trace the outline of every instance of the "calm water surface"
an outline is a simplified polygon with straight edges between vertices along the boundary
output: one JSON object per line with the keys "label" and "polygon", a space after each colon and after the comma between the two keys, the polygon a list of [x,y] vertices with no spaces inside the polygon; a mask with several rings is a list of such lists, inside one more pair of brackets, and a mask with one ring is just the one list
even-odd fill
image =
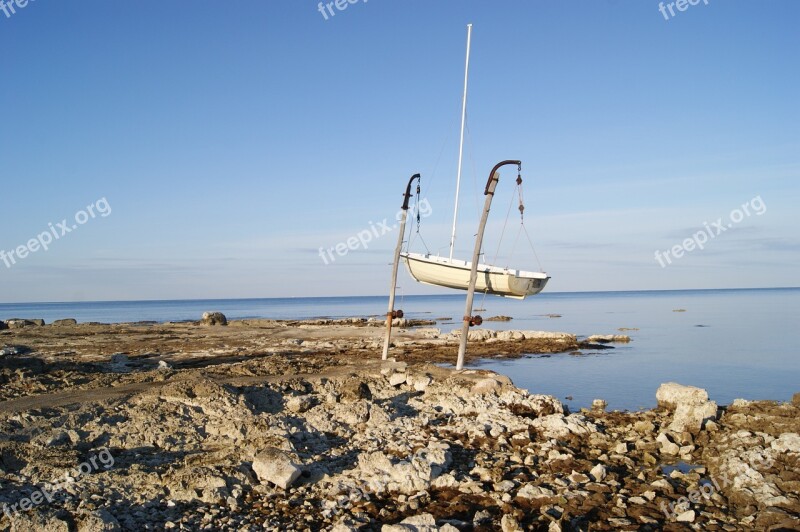
{"label": "calm water surface", "polygon": [[[617,344],[615,349],[578,355],[561,354],[504,361],[482,361],[478,366],[509,375],[516,384],[533,392],[552,394],[574,408],[588,406],[595,397],[607,400],[611,408],[632,409],[655,406],[655,391],[661,382],[673,381],[704,387],[717,403],[728,404],[735,398],[787,400],[800,389],[800,363],[795,343],[789,339],[800,315],[800,289],[763,289],[578,293],[545,293],[522,302],[492,297],[476,297],[476,306],[484,306],[483,317],[502,314],[515,318],[509,323],[485,322],[484,327],[562,331],[582,335],[619,333],[618,328],[639,329],[623,332],[634,339],[630,344]],[[42,318],[48,321],[70,317],[82,321],[112,322],[196,320],[205,310],[218,310],[231,319],[260,317],[294,319],[326,316],[333,317],[382,315],[386,310],[386,297],[366,297],[60,303],[0,304],[0,318]],[[441,296],[408,296],[397,302],[410,318],[460,317],[463,313],[464,294],[457,293]],[[439,325],[446,332],[460,325],[456,323]],[[560,314],[560,318],[549,318],[545,314]]]}

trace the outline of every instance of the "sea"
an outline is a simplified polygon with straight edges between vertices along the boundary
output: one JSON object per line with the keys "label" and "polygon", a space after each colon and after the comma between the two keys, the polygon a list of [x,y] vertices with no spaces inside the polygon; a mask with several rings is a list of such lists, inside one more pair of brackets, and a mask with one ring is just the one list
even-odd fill
{"label": "sea", "polygon": [[[509,376],[516,385],[535,393],[554,395],[573,410],[590,406],[594,399],[605,399],[610,409],[635,410],[655,407],[655,393],[660,384],[671,381],[704,388],[718,404],[729,404],[735,399],[789,401],[800,389],[800,355],[792,333],[800,316],[800,288],[543,293],[523,301],[476,295],[475,306],[484,318],[500,315],[511,316],[511,322],[484,322],[484,328],[569,332],[584,338],[595,334],[629,334],[632,342],[613,344],[613,349],[583,351],[579,354],[530,355],[517,359],[483,359],[472,365]],[[289,298],[0,304],[0,318],[42,318],[48,322],[63,318],[74,318],[81,322],[115,323],[120,322],[198,320],[204,311],[221,311],[230,319],[260,318],[283,319],[362,317],[386,315],[387,296],[356,297]],[[442,295],[400,296],[395,307],[403,310],[408,318],[438,320],[437,326],[446,332],[460,327],[460,317],[464,314],[465,292]]]}

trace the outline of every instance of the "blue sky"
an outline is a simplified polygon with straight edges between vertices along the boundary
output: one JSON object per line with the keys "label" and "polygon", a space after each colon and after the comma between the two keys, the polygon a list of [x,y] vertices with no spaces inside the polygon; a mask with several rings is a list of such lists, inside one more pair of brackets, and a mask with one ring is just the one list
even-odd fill
{"label": "blue sky", "polygon": [[[474,23],[467,141],[457,256],[468,256],[477,224],[479,193],[494,162],[508,158],[523,159],[527,226],[553,291],[796,286],[800,254],[800,121],[799,2],[703,1],[666,20],[653,0],[563,1],[358,1],[325,20],[315,2],[302,0],[130,2],[34,0],[7,18],[0,10],[0,199],[3,207],[0,248],[8,253],[104,197],[112,209],[8,267],[0,259],[0,302],[87,300],[361,295],[387,293],[394,231],[325,265],[317,250],[333,247],[397,212],[408,176],[420,171],[431,214],[422,221],[422,234],[430,249],[446,251],[452,215],[466,23]],[[670,248],[757,197],[765,207],[663,268],[653,254]],[[486,248],[492,258],[513,190],[514,170],[504,171],[486,237]],[[517,222],[513,216],[497,262],[528,270],[539,267],[527,244],[509,256]],[[399,283],[404,294],[445,292],[415,283],[403,271]]]}

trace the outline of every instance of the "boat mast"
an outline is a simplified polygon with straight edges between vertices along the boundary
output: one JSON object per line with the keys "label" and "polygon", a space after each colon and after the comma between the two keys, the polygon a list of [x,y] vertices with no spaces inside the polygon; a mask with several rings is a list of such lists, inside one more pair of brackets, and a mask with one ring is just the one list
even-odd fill
{"label": "boat mast", "polygon": [[454,217],[450,242],[449,259],[453,260],[453,255],[456,232],[457,221],[459,201],[460,184],[462,172],[463,148],[466,112],[469,66],[471,39],[472,24],[467,24],[467,46],[465,66],[464,87],[462,102],[461,124],[459,150],[456,190],[454,212]]}

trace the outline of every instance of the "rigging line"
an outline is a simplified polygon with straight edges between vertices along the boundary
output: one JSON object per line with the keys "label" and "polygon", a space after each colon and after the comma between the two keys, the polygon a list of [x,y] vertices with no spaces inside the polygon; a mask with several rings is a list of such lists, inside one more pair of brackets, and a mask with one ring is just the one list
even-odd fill
{"label": "rigging line", "polygon": [[493,262],[495,265],[499,256],[499,252],[510,215],[511,209],[514,204],[514,200],[517,194],[515,190],[515,192],[512,196],[504,223]]}
{"label": "rigging line", "polygon": [[516,237],[509,256],[509,260],[506,267],[508,267],[508,266],[513,258],[519,238],[520,235],[523,227],[524,227],[524,223],[522,221],[520,224],[520,228],[518,229]]}
{"label": "rigging line", "polygon": [[471,166],[473,181],[473,185],[475,208],[478,212],[480,208],[478,197],[478,191],[477,176],[476,167],[474,159],[474,146],[472,142],[471,133],[469,126],[468,119],[465,124],[467,133],[467,138],[469,155]]}
{"label": "rigging line", "polygon": [[[428,185],[423,189],[426,193],[432,186],[438,171],[441,161],[443,153],[448,144],[453,132],[453,128],[448,126],[444,135],[444,140],[442,144],[431,174],[431,177],[428,181]],[[461,101],[459,96],[458,105],[458,111],[460,115]]]}
{"label": "rigging line", "polygon": [[524,231],[532,250],[537,261],[538,267],[539,267],[539,271],[544,271],[543,269],[537,253],[530,237],[524,224],[523,222],[521,225]]}
{"label": "rigging line", "polygon": [[[478,201],[478,172],[475,171],[475,147],[472,143],[472,132],[469,128],[469,121],[466,121],[467,135],[467,140],[469,144],[467,151],[469,151],[469,161],[472,168],[472,188],[473,192],[472,196],[475,200],[475,209],[476,211],[480,210],[480,204]],[[469,118],[469,112],[467,112],[467,118]]]}
{"label": "rigging line", "polygon": [[488,287],[487,289],[483,291],[483,295],[481,304],[480,308],[484,309],[485,312],[485,304],[486,296],[488,292]]}
{"label": "rigging line", "polygon": [[[443,142],[437,158],[432,171],[430,180],[424,188],[425,191],[427,192],[430,187],[432,187],[433,182],[437,174],[438,168],[445,148],[448,142],[450,137],[450,133],[447,133]],[[449,127],[447,131],[450,131]]]}

